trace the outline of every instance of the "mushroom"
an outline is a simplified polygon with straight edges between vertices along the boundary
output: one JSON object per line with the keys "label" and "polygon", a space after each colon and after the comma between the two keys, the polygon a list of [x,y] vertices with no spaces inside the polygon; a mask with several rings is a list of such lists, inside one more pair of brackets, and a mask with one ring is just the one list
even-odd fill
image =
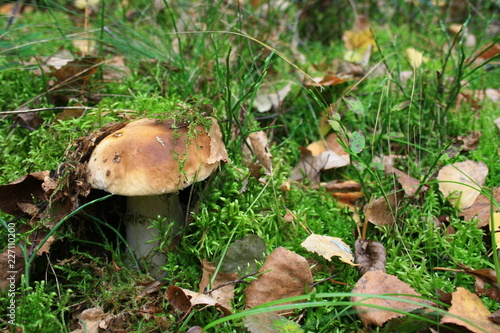
{"label": "mushroom", "polygon": [[151,273],[158,273],[161,265],[165,263],[166,257],[161,251],[157,251],[160,245],[158,230],[152,230],[150,219],[166,218],[163,227],[168,227],[170,222],[175,233],[184,225],[184,215],[179,202],[177,192],[195,182],[206,179],[219,165],[220,161],[229,161],[218,123],[214,118],[207,118],[208,131],[200,125],[191,124],[177,127],[175,120],[142,119],[131,122],[106,137],[94,148],[87,165],[87,181],[91,187],[127,197],[127,207],[124,221],[126,232],[126,240],[139,259],[144,258]]}

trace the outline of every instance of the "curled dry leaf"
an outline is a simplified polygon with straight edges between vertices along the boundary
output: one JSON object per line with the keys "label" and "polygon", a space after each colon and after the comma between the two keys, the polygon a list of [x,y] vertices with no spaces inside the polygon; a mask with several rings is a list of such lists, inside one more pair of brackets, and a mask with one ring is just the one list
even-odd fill
{"label": "curled dry leaf", "polygon": [[[500,302],[500,292],[497,280],[497,275],[495,269],[477,269],[475,270],[465,265],[461,264],[459,266],[463,269],[465,273],[471,275],[475,277],[475,288],[476,292],[480,295],[485,295],[489,297],[498,302]],[[486,284],[490,286],[490,288],[486,288]]]}
{"label": "curled dry leaf", "polygon": [[489,170],[485,163],[468,160],[443,167],[439,172],[437,178],[439,182],[439,188],[444,197],[453,205],[459,205],[463,210],[471,206],[479,195],[480,187],[484,185],[485,180]]}
{"label": "curled dry leaf", "polygon": [[456,291],[452,293],[452,305],[447,312],[452,315],[445,315],[440,322],[442,324],[453,324],[462,326],[475,333],[492,332],[490,333],[500,332],[500,326],[492,322],[489,318],[491,314],[478,296],[459,286]]}
{"label": "curled dry leaf", "polygon": [[165,293],[165,296],[168,302],[175,308],[180,311],[184,313],[188,313],[193,306],[200,305],[209,306],[213,306],[222,311],[226,315],[230,315],[231,311],[209,296],[195,292],[175,286],[170,286]]}
{"label": "curled dry leaf", "polygon": [[[238,279],[238,273],[223,273],[219,272],[216,276],[214,280],[212,285],[210,287],[210,282],[215,273],[216,267],[211,263],[204,259],[203,259],[202,263],[203,273],[199,286],[199,292],[204,293],[208,289],[212,289],[232,281]],[[234,297],[234,291],[235,285],[234,283],[230,283],[207,294],[227,309],[231,309],[231,301]]]}
{"label": "curled dry leaf", "polygon": [[[313,279],[307,260],[303,257],[280,246],[272,252],[267,258],[260,271],[262,274],[245,289],[246,303],[246,307],[252,307],[269,302],[285,298],[304,294],[306,290],[310,290]],[[282,310],[281,314],[284,314]]]}
{"label": "curled dry leaf", "polygon": [[168,302],[176,309],[183,313],[188,313],[192,307],[191,303],[189,299],[184,292],[182,288],[175,286],[169,286],[165,293],[165,297]]}
{"label": "curled dry leaf", "polygon": [[[369,271],[357,282],[356,286],[352,291],[353,293],[366,294],[402,294],[420,296],[417,292],[406,283],[403,282],[396,277],[385,273],[381,271]],[[355,309],[364,325],[368,326],[373,324],[378,326],[382,326],[386,322],[391,319],[404,316],[405,315],[388,310],[384,310],[371,307],[356,305]],[[366,296],[361,295],[352,297],[352,302],[360,302],[364,304],[369,304],[375,306],[380,306],[401,311],[409,312],[421,308],[425,305],[418,305],[401,301],[378,298],[366,298]],[[396,296],[398,298],[415,302],[420,300],[419,298],[407,296]]]}
{"label": "curled dry leaf", "polygon": [[264,131],[260,131],[251,133],[248,137],[250,144],[257,159],[260,163],[268,172],[272,173],[272,156],[269,150],[267,136]]}
{"label": "curled dry leaf", "polygon": [[292,171],[291,178],[293,180],[300,180],[304,178],[315,184],[319,183],[321,171],[346,166],[350,164],[350,156],[341,146],[338,142],[337,136],[334,132],[333,134],[328,135],[326,139],[311,143],[311,144],[306,147],[300,147],[301,157],[299,161]]}
{"label": "curled dry leaf", "polygon": [[330,261],[333,256],[338,256],[340,260],[351,265],[355,265],[354,262],[354,258],[351,250],[347,244],[345,244],[341,238],[334,237],[328,236],[323,235],[311,234],[300,244],[309,251],[317,253],[325,258]]}
{"label": "curled dry leaf", "polygon": [[369,271],[374,271],[378,270],[384,272],[386,271],[386,250],[384,246],[379,242],[371,240],[357,239],[355,242],[355,252],[354,256],[356,264],[360,264],[357,268],[360,274],[363,275]]}
{"label": "curled dry leaf", "polygon": [[365,216],[368,220],[370,222],[378,226],[383,225],[394,225],[396,222],[397,210],[400,202],[402,198],[402,192],[397,192],[388,195],[387,200],[383,197],[372,201],[365,206],[364,209]]}

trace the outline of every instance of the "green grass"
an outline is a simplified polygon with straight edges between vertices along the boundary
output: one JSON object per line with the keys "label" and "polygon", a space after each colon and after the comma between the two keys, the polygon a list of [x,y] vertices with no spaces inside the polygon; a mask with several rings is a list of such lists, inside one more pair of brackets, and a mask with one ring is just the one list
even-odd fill
{"label": "green grass", "polygon": [[[371,55],[370,65],[380,64],[386,71],[320,91],[304,86],[305,73],[314,77],[333,71],[346,51],[340,38],[344,30],[351,29],[354,16],[352,9],[334,1],[342,10],[308,8],[297,2],[285,8],[267,7],[253,8],[248,0],[240,7],[225,1],[209,4],[188,1],[166,2],[167,7],[158,12],[149,1],[107,2],[91,14],[89,25],[97,48],[94,54],[106,59],[122,55],[129,71],[119,83],[102,80],[106,66],[90,79],[87,93],[73,92],[73,99],[91,108],[80,118],[63,121],[55,119],[60,110],[50,109],[55,103],[48,93],[53,76],[33,74],[45,56],[53,56],[62,49],[79,54],[72,42],[82,37],[84,14],[64,1],[48,1],[30,13],[23,13],[8,30],[0,30],[0,112],[20,108],[49,108],[38,113],[44,124],[33,130],[22,126],[15,113],[0,113],[0,184],[6,184],[30,172],[56,169],[64,160],[70,143],[107,123],[142,116],[168,116],[184,109],[181,105],[213,104],[232,163],[223,166],[217,174],[191,190],[200,199],[193,205],[185,235],[169,255],[165,267],[168,272],[159,294],[136,297],[151,278],[137,271],[120,235],[123,228],[113,212],[102,215],[102,202],[61,223],[49,255],[32,258],[28,279],[17,288],[18,324],[27,332],[71,331],[78,327],[73,315],[97,305],[117,317],[115,325],[130,332],[159,332],[184,331],[193,325],[205,326],[221,318],[216,308],[195,309],[183,321],[162,295],[168,283],[196,291],[201,277],[201,258],[215,262],[232,242],[254,233],[265,241],[268,253],[280,246],[316,260],[320,268],[313,280],[318,281],[331,275],[329,268],[343,269],[335,279],[347,285],[325,283],[317,285],[314,293],[336,297],[300,312],[315,301],[314,294],[306,296],[309,302],[297,307],[297,315],[303,314],[302,329],[316,332],[355,331],[364,327],[349,305],[349,294],[360,277],[355,268],[334,259],[332,263],[305,250],[300,244],[312,232],[341,238],[353,248],[356,226],[351,210],[341,207],[328,191],[310,189],[293,184],[289,192],[279,189],[301,156],[298,148],[320,139],[319,121],[329,105],[335,105],[343,128],[348,132],[361,131],[366,141],[365,148],[351,157],[365,168],[348,167],[322,173],[322,180],[353,179],[362,182],[366,197],[358,203],[360,210],[371,197],[377,198],[394,191],[396,180],[371,163],[376,155],[398,154],[407,156],[396,167],[429,184],[429,190],[417,198],[406,198],[393,228],[369,226],[367,238],[380,241],[387,250],[387,272],[408,283],[426,298],[436,299],[436,287],[450,293],[460,286],[473,291],[474,277],[463,274],[432,269],[436,267],[455,268],[461,263],[476,269],[494,267],[487,231],[476,228],[476,221],[464,222],[458,211],[444,200],[433,178],[441,166],[468,159],[485,162],[490,171],[484,188],[500,185],[499,133],[493,122],[499,113],[491,100],[479,101],[479,111],[466,104],[456,108],[456,95],[465,88],[459,83],[466,78],[472,89],[498,88],[498,67],[466,63],[481,46],[494,39],[486,27],[496,20],[493,2],[481,1],[479,14],[465,21],[480,43],[475,49],[466,47],[463,40],[455,39],[445,31],[453,17],[433,7],[406,1],[389,1],[382,9],[370,1],[359,5],[358,11],[368,10],[379,50]],[[240,151],[247,135],[261,129],[268,129],[274,170],[266,185],[251,177]],[[280,109],[259,114],[252,106],[257,92],[264,85],[282,86],[288,82],[295,83]],[[465,135],[475,129],[483,133],[478,149],[448,158],[442,153],[457,135]],[[400,81],[400,73],[412,69],[404,54],[407,47],[415,47],[428,59],[407,82]],[[233,332],[245,330],[242,318],[217,325],[216,332]],[[359,115],[349,110],[341,97],[351,95],[361,102],[366,112]],[[234,298],[236,317],[244,315],[244,286],[239,285]],[[432,221],[445,215],[457,233],[448,235]],[[164,310],[149,319],[138,310],[152,305]],[[7,231],[0,227],[0,247],[7,246]],[[491,312],[498,309],[497,303],[482,297]],[[297,41],[303,60],[296,57],[292,44]],[[5,309],[10,299],[1,293],[0,306]],[[111,206],[123,204],[117,197],[103,203]],[[284,221],[284,216],[290,211],[295,216],[294,223]],[[0,212],[3,223],[14,218]],[[27,219],[16,222],[18,226],[30,226]],[[6,27],[7,18],[0,18],[0,27]],[[402,102],[410,103],[404,109],[397,108]],[[0,330],[10,327],[0,320]]]}

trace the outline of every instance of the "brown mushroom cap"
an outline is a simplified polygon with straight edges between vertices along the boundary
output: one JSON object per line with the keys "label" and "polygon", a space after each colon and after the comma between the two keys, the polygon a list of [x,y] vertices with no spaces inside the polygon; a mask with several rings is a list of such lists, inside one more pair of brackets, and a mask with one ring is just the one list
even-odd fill
{"label": "brown mushroom cap", "polygon": [[108,136],[97,145],[91,155],[87,168],[87,180],[93,188],[104,190],[111,193],[127,196],[143,196],[156,195],[175,192],[190,185],[194,182],[204,180],[218,167],[220,160],[228,160],[221,133],[216,120],[212,118],[212,124],[208,133],[203,127],[198,125],[193,129],[188,126],[175,128],[173,120],[142,119],[134,121]]}

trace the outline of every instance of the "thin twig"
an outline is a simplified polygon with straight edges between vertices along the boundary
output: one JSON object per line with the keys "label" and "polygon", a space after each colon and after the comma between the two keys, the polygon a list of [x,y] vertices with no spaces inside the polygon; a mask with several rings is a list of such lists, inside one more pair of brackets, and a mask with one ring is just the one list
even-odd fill
{"label": "thin twig", "polygon": [[228,285],[240,283],[248,284],[251,282],[244,281],[244,279],[261,273],[262,272],[252,272],[254,273],[247,274],[238,279],[221,284],[207,291],[204,291],[204,294],[209,294],[214,291],[224,287]]}

